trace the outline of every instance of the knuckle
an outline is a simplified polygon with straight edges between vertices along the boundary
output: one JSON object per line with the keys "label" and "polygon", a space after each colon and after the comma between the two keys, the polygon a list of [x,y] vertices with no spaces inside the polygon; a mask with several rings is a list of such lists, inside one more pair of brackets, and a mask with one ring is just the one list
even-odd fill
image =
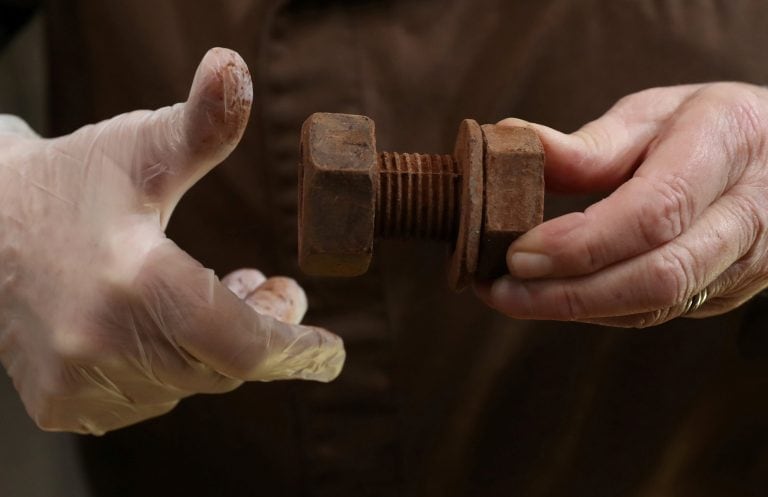
{"label": "knuckle", "polygon": [[709,104],[712,117],[724,127],[727,132],[723,134],[726,151],[732,160],[748,163],[766,155],[766,129],[768,129],[768,113],[763,102],[750,85],[739,83],[714,83],[703,89],[701,94]]}
{"label": "knuckle", "polygon": [[648,119],[657,120],[665,119],[675,109],[679,106],[682,92],[688,91],[683,87],[676,87],[652,87],[626,96],[617,101],[610,112],[614,114],[627,123],[644,121]]}
{"label": "knuckle", "polygon": [[584,241],[582,252],[582,259],[584,266],[587,271],[592,272],[604,266],[608,260],[603,246],[591,239],[589,239]]}
{"label": "knuckle", "polygon": [[561,257],[563,267],[568,267],[572,274],[590,274],[601,269],[614,262],[615,255],[610,252],[608,241],[602,237],[591,238],[591,237],[580,242],[577,250],[575,250],[566,257]]}
{"label": "knuckle", "polygon": [[612,135],[608,130],[605,124],[605,120],[598,119],[587,124],[572,135],[576,137],[580,140],[582,146],[576,159],[577,165],[582,166],[593,161],[598,157],[602,155],[611,155],[611,151],[614,150],[614,140]]}
{"label": "knuckle", "polygon": [[562,309],[564,309],[565,314],[564,318],[571,321],[578,321],[590,317],[587,315],[585,302],[584,302],[579,293],[568,287],[563,287],[561,290],[561,300],[563,304]]}
{"label": "knuckle", "polygon": [[269,369],[276,353],[277,344],[280,343],[281,323],[272,317],[259,314],[256,318],[255,331],[251,340],[239,344],[238,348],[234,349],[227,355],[225,363],[226,367],[222,372],[228,376],[240,380],[259,379],[259,373]]}
{"label": "knuckle", "polygon": [[[591,272],[603,267],[612,261],[612,243],[603,236],[588,236],[592,233],[590,229],[571,231],[577,235],[575,247],[572,239],[554,240],[549,241],[549,246],[562,247],[558,254],[560,258],[582,271]],[[606,200],[602,200],[586,209],[583,214],[573,213],[583,217],[582,226],[599,225],[603,222],[599,215],[595,212],[597,207],[605,204]],[[573,247],[578,250],[572,251]]]}
{"label": "knuckle", "polygon": [[266,350],[257,346],[244,347],[244,348],[231,356],[228,361],[225,372],[227,375],[239,379],[250,379],[254,376],[254,371],[258,370],[264,366],[268,361],[268,355]]}
{"label": "knuckle", "polygon": [[738,254],[743,255],[748,254],[757,241],[765,234],[768,229],[768,212],[754,199],[748,195],[735,194],[731,197],[733,200],[732,206],[733,211],[730,215],[731,219],[727,219],[722,222],[729,223],[734,219],[738,220],[738,235],[735,240],[731,239],[725,240],[719,237],[715,240],[724,245],[728,243],[737,243]]}
{"label": "knuckle", "polygon": [[647,102],[657,100],[662,95],[666,94],[668,88],[658,87],[650,88],[624,96],[615,103],[611,110],[622,114],[633,115],[636,111],[638,106],[646,106]]}
{"label": "knuckle", "polygon": [[653,296],[654,304],[660,308],[675,305],[684,301],[688,295],[692,293],[693,281],[692,272],[689,268],[689,264],[684,257],[671,250],[664,250],[655,258],[648,273],[649,279],[649,295]]}
{"label": "knuckle", "polygon": [[687,180],[679,176],[674,176],[662,181],[654,181],[650,183],[653,200],[644,204],[644,208],[637,220],[639,232],[647,246],[656,247],[673,239],[683,232],[691,222],[695,208],[695,202],[690,193],[691,189]]}
{"label": "knuckle", "polygon": [[53,330],[51,347],[58,359],[62,362],[63,366],[84,363],[90,363],[101,360],[108,360],[114,353],[112,341],[103,339],[97,329],[91,326],[81,325],[70,328],[60,328]]}

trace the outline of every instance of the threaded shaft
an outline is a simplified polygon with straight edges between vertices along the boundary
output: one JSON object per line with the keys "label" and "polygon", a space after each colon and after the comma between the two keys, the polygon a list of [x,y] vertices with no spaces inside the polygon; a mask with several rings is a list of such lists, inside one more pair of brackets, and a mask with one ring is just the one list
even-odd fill
{"label": "threaded shaft", "polygon": [[459,218],[461,187],[461,175],[457,164],[450,155],[435,155],[381,152],[378,158],[378,182],[376,205],[376,235],[383,238],[414,238],[451,241],[455,238]]}

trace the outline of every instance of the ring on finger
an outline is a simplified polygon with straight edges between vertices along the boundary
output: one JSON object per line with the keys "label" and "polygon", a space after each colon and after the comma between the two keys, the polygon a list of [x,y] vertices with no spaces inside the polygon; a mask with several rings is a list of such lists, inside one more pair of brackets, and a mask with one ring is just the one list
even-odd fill
{"label": "ring on finger", "polygon": [[697,310],[704,304],[708,297],[708,292],[707,288],[705,288],[696,294],[687,301],[685,305],[681,314],[683,316],[693,313]]}

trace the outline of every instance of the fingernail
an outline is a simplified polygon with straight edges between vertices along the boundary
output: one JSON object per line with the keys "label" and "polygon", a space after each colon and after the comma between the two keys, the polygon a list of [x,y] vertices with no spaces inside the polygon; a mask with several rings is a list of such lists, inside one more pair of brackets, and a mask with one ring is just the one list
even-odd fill
{"label": "fingernail", "polygon": [[522,119],[516,118],[505,118],[497,124],[504,126],[513,127],[528,127],[531,123]]}
{"label": "fingernail", "polygon": [[492,307],[506,314],[511,315],[530,314],[531,304],[530,295],[524,285],[512,278],[508,277],[504,277],[496,280],[492,285],[490,289],[490,303]]}
{"label": "fingernail", "polygon": [[500,278],[493,282],[488,293],[491,304],[495,306],[499,302],[503,302],[506,298],[509,292],[510,281],[508,277]]}
{"label": "fingernail", "polygon": [[346,358],[346,353],[340,339],[336,339],[340,343],[336,347],[328,347],[323,350],[316,350],[310,351],[301,358],[303,364],[291,371],[288,378],[315,381],[326,383],[336,379],[341,372]]}
{"label": "fingernail", "polygon": [[526,252],[515,252],[508,259],[509,270],[512,275],[519,278],[537,278],[544,277],[552,273],[553,269],[553,262],[551,258],[545,255],[541,254]]}

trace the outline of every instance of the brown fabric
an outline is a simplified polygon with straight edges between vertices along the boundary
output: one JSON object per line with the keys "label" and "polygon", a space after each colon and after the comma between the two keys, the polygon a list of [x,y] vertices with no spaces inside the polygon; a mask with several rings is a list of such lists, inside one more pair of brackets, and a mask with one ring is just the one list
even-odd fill
{"label": "brown fabric", "polygon": [[[565,0],[171,1],[50,0],[49,7],[52,125],[57,133],[134,108],[152,108],[184,99],[196,64],[207,48],[218,44],[239,50],[253,71],[256,97],[250,127],[235,154],[184,197],[169,229],[177,243],[220,274],[244,265],[295,276],[309,290],[311,310],[306,321],[336,330],[346,341],[349,359],[341,378],[329,385],[290,383],[248,385],[229,395],[188,398],[170,415],[96,439],[84,437],[82,445],[95,495],[433,496],[580,496],[763,495],[768,489],[768,358],[766,302],[758,300],[728,315],[705,320],[678,320],[648,331],[625,331],[575,324],[510,321],[487,310],[469,293],[452,295],[444,284],[444,248],[383,243],[368,276],[349,280],[312,280],[301,275],[295,264],[297,139],[302,120],[314,111],[363,113],[376,119],[379,147],[441,152],[450,149],[459,120],[468,116],[487,123],[512,115],[570,130],[599,115],[623,94],[653,86],[712,80],[768,81],[768,4],[763,0]],[[589,199],[549,197],[548,216],[586,206]]]}
{"label": "brown fabric", "polygon": [[12,39],[15,34],[33,15],[37,7],[37,2],[25,0],[0,0],[0,49],[4,48],[7,43]]}

